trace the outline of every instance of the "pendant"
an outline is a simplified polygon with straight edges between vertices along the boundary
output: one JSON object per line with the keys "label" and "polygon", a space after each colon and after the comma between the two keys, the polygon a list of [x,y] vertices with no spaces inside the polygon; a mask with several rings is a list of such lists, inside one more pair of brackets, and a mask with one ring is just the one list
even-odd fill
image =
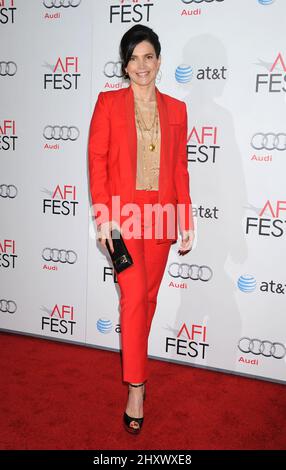
{"label": "pendant", "polygon": [[149,145],[149,149],[150,151],[154,151],[155,149],[155,144],[150,143],[152,144]]}

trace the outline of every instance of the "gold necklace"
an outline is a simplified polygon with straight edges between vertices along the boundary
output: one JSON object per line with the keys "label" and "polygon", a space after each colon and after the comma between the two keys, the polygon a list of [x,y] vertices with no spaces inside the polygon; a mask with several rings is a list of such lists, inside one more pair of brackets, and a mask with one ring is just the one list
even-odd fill
{"label": "gold necklace", "polygon": [[[145,142],[145,137],[144,137],[141,124],[140,118],[140,116],[144,126],[144,130],[148,132],[150,136],[151,141],[149,145],[149,150],[153,152],[155,150],[157,141],[158,139],[158,117],[157,106],[155,106],[155,109],[154,116],[152,124],[150,128],[148,128],[144,119],[137,103],[135,101],[135,108],[136,120],[141,133],[142,138]],[[154,142],[154,129],[156,133],[156,139]],[[150,133],[151,129],[152,131],[152,136]]]}

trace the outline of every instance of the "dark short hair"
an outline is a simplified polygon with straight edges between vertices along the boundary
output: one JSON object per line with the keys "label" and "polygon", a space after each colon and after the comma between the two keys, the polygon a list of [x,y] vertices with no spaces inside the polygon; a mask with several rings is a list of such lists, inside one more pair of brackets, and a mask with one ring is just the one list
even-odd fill
{"label": "dark short hair", "polygon": [[125,79],[130,77],[126,72],[125,69],[127,66],[133,53],[134,49],[139,43],[143,41],[147,41],[152,44],[155,50],[156,57],[159,58],[161,50],[161,46],[158,35],[150,28],[144,25],[138,24],[129,29],[123,36],[120,43],[120,56],[122,63],[122,73]]}

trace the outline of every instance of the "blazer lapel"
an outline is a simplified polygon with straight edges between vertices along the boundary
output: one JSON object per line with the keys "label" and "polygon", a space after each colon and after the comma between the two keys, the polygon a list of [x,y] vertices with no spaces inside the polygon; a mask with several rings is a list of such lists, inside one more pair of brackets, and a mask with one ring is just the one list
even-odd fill
{"label": "blazer lapel", "polygon": [[137,167],[136,169],[137,157],[137,136],[135,120],[135,114],[134,95],[131,86],[126,89],[125,100],[125,110],[127,126],[127,135],[129,150],[129,157],[131,166],[132,174],[132,201],[134,200],[136,183],[136,175]]}
{"label": "blazer lapel", "polygon": [[160,122],[161,138],[160,162],[159,181],[159,201],[161,201],[164,195],[164,189],[168,185],[164,184],[167,179],[168,175],[169,157],[169,151],[170,147],[169,143],[170,135],[169,128],[168,113],[166,104],[164,100],[163,95],[156,86],[156,93],[158,109]]}
{"label": "blazer lapel", "polygon": [[[167,108],[162,94],[157,87],[155,89],[156,93],[157,103],[160,122],[161,138],[160,163],[159,182],[159,200],[162,200],[163,191],[166,186],[164,183],[166,181],[169,161],[168,154],[169,156],[169,133],[168,124],[169,126]],[[135,118],[134,93],[132,87],[130,86],[126,88],[125,103],[125,110],[127,126],[127,135],[129,147],[129,158],[131,159],[132,177],[132,200],[134,200],[136,185],[136,175],[137,167],[136,169],[137,157],[137,136]]]}

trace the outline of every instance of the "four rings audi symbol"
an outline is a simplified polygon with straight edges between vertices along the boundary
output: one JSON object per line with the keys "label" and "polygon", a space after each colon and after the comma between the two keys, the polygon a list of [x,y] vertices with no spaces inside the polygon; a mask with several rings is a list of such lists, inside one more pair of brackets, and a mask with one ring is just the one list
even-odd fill
{"label": "four rings audi symbol", "polygon": [[0,311],[6,313],[14,314],[17,309],[17,306],[15,302],[11,300],[1,299],[0,300]]}
{"label": "four rings audi symbol", "polygon": [[16,74],[17,70],[17,66],[15,62],[11,61],[6,62],[4,61],[0,61],[0,76],[13,76]]}
{"label": "four rings audi symbol", "polygon": [[56,126],[48,125],[44,128],[43,134],[44,138],[48,140],[69,140],[73,141],[77,140],[80,134],[80,132],[78,128],[74,126],[62,126],[54,125]]}
{"label": "four rings audi symbol", "polygon": [[43,0],[43,3],[46,8],[59,8],[63,7],[64,8],[73,7],[77,7],[80,5],[81,1],[82,0]]}
{"label": "four rings audi symbol", "polygon": [[42,252],[42,256],[44,260],[49,261],[73,264],[75,263],[77,259],[77,255],[73,250],[69,250],[53,248],[45,248]]}
{"label": "four rings audi symbol", "polygon": [[182,0],[182,2],[186,4],[197,3],[204,3],[202,2],[210,3],[214,1],[221,2],[225,0]]}
{"label": "four rings audi symbol", "polygon": [[277,133],[277,134],[269,132],[270,133],[257,133],[253,135],[251,143],[252,147],[258,150],[266,149],[267,150],[273,150],[275,149],[281,151],[285,151],[286,149],[286,133]]}
{"label": "four rings audi symbol", "polygon": [[17,196],[18,192],[18,190],[16,186],[15,185],[11,185],[1,184],[0,187],[0,197],[7,198],[14,198]]}
{"label": "four rings audi symbol", "polygon": [[109,78],[115,78],[113,77],[122,78],[123,76],[121,68],[122,63],[119,61],[116,62],[110,61],[106,63],[104,69],[104,75]]}
{"label": "four rings audi symbol", "polygon": [[253,339],[246,337],[244,337],[239,340],[238,346],[239,350],[245,353],[251,353],[255,355],[262,355],[265,357],[272,357],[277,359],[281,359],[285,357],[286,353],[286,348],[284,344],[277,342],[271,342],[267,340],[260,340],[255,338]]}
{"label": "four rings audi symbol", "polygon": [[197,280],[200,280],[205,282],[210,280],[213,275],[212,269],[208,266],[204,265],[200,266],[195,264],[190,265],[186,263],[180,263],[175,262],[170,264],[168,271],[171,277],[177,278]]}

